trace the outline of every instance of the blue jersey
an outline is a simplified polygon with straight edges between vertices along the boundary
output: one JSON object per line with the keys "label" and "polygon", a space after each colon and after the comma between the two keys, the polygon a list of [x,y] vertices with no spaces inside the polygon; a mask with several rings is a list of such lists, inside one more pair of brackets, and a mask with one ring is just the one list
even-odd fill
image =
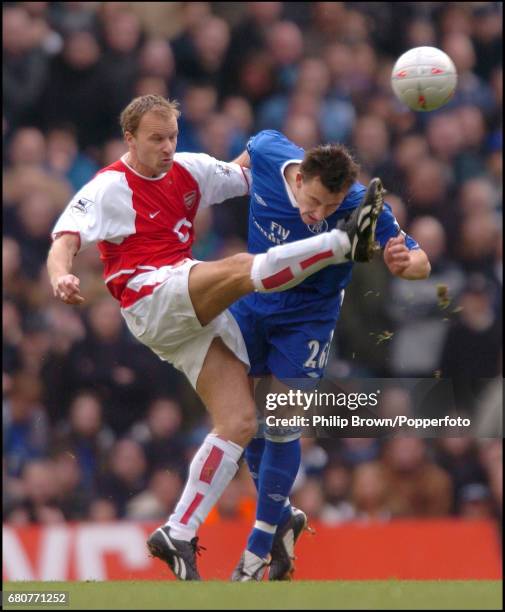
{"label": "blue jersey", "polygon": [[[253,374],[272,372],[280,377],[267,362],[265,355],[272,353],[274,335],[284,346],[285,357],[299,364],[281,375],[294,378],[321,375],[343,298],[343,291],[350,281],[353,261],[329,266],[310,276],[301,283],[288,291],[268,294],[258,293],[244,297],[230,308],[241,327],[249,352]],[[302,221],[296,202],[284,176],[285,168],[292,163],[301,163],[305,152],[277,131],[265,130],[250,139],[247,146],[251,161],[252,184],[250,191],[248,249],[252,254],[264,252],[273,246],[311,237],[316,234],[334,229],[338,222],[360,205],[367,188],[357,181],[352,185],[342,203],[333,214],[317,224],[307,225]],[[377,223],[376,237],[382,248],[401,231],[389,205],[385,204]],[[304,329],[305,348],[297,357],[295,347]],[[406,244],[409,249],[418,248],[417,242],[406,235]],[[316,345],[322,350],[316,352]],[[309,356],[305,358],[308,346]]]}

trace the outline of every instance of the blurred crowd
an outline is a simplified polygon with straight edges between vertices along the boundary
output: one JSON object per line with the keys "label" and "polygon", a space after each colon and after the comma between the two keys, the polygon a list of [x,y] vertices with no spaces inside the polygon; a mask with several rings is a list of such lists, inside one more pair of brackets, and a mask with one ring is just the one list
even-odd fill
{"label": "blurred crowd", "polygon": [[[458,381],[460,411],[491,423],[501,433],[502,139],[502,4],[497,2],[248,2],[7,2],[3,5],[3,440],[4,520],[13,524],[50,523],[67,520],[164,519],[180,494],[190,459],[210,428],[203,408],[182,375],[128,335],[117,305],[104,288],[97,251],[88,248],[74,262],[86,303],[75,309],[54,300],[44,264],[55,220],[76,190],[125,152],[117,119],[121,110],[135,96],[152,92],[181,101],[179,151],[202,151],[228,161],[244,149],[249,136],[262,129],[279,129],[303,148],[334,140],[348,144],[361,166],[361,181],[381,176],[399,224],[420,243],[433,264],[430,280],[414,283],[393,278],[379,258],[368,266],[356,266],[345,299],[328,371],[340,377],[443,377]],[[394,517],[429,516],[502,517],[502,438],[458,438],[427,440],[419,438],[303,440],[303,461],[291,499],[311,516],[332,525],[348,520],[388,520]],[[394,61],[404,50],[421,45],[439,46],[451,56],[458,70],[458,88],[452,101],[440,111],[413,114],[393,97],[389,80]],[[238,199],[199,213],[194,257],[216,259],[247,249],[247,199]],[[207,520],[254,517],[254,486],[243,466]]]}

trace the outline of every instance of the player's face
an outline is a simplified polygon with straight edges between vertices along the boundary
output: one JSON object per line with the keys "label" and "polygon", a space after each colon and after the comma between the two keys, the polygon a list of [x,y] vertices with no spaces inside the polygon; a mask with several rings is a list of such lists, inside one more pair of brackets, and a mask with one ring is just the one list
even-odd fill
{"label": "player's face", "polygon": [[298,204],[301,217],[304,223],[310,225],[321,221],[335,212],[341,204],[346,195],[347,191],[340,193],[332,193],[325,188],[318,177],[307,180],[303,180],[302,175],[298,173],[295,182],[296,188],[294,194]]}
{"label": "player's face", "polygon": [[126,137],[131,154],[143,174],[156,176],[169,171],[173,164],[173,158],[176,150],[178,131],[178,126],[176,117],[149,110],[141,119],[135,135],[127,133]]}

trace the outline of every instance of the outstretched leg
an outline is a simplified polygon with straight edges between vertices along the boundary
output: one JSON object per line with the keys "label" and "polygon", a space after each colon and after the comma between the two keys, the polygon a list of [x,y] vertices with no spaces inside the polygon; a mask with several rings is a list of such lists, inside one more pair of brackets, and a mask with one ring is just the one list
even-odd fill
{"label": "outstretched leg", "polygon": [[336,229],[313,237],[270,248],[267,252],[256,255],[243,253],[215,262],[202,262],[191,269],[189,280],[189,293],[197,316],[201,324],[205,325],[241,297],[254,291],[265,292],[283,291],[292,288],[314,273],[329,265],[352,261],[369,261],[372,257],[375,244],[375,230],[378,217],[383,209],[383,188],[379,179],[373,179],[362,202],[340,229]]}

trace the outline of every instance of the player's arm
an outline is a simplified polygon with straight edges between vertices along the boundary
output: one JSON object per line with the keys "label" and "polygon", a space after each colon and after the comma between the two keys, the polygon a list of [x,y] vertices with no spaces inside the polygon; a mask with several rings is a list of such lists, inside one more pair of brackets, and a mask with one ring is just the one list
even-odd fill
{"label": "player's arm", "polygon": [[251,161],[250,156],[247,150],[244,150],[240,155],[231,162],[247,168],[251,168]]}
{"label": "player's arm", "polygon": [[71,274],[73,259],[79,249],[80,243],[79,235],[74,233],[62,233],[55,238],[48,254],[47,261],[47,265],[48,273],[55,297],[68,304],[80,304],[84,302],[84,298],[80,293],[79,285],[80,281],[75,275]]}
{"label": "player's arm", "polygon": [[[219,203],[231,198],[248,195],[251,182],[250,168],[241,165],[234,160],[233,162],[224,162],[216,159],[206,154],[192,153],[175,153],[175,160],[187,170],[197,182],[201,194],[200,207],[204,208],[211,205]],[[242,158],[242,153],[238,159]]]}
{"label": "player's arm", "polygon": [[429,277],[431,270],[431,265],[425,252],[420,248],[410,249],[406,246],[404,233],[400,232],[397,236],[389,239],[384,250],[384,260],[391,273],[394,275],[407,280],[421,280]]}
{"label": "player's arm", "polygon": [[390,271],[394,275],[407,280],[420,280],[428,278],[431,271],[431,267],[427,255],[413,238],[402,231],[395,217],[389,204],[385,203],[383,209],[378,219],[376,230],[376,237],[383,251],[384,261]]}

